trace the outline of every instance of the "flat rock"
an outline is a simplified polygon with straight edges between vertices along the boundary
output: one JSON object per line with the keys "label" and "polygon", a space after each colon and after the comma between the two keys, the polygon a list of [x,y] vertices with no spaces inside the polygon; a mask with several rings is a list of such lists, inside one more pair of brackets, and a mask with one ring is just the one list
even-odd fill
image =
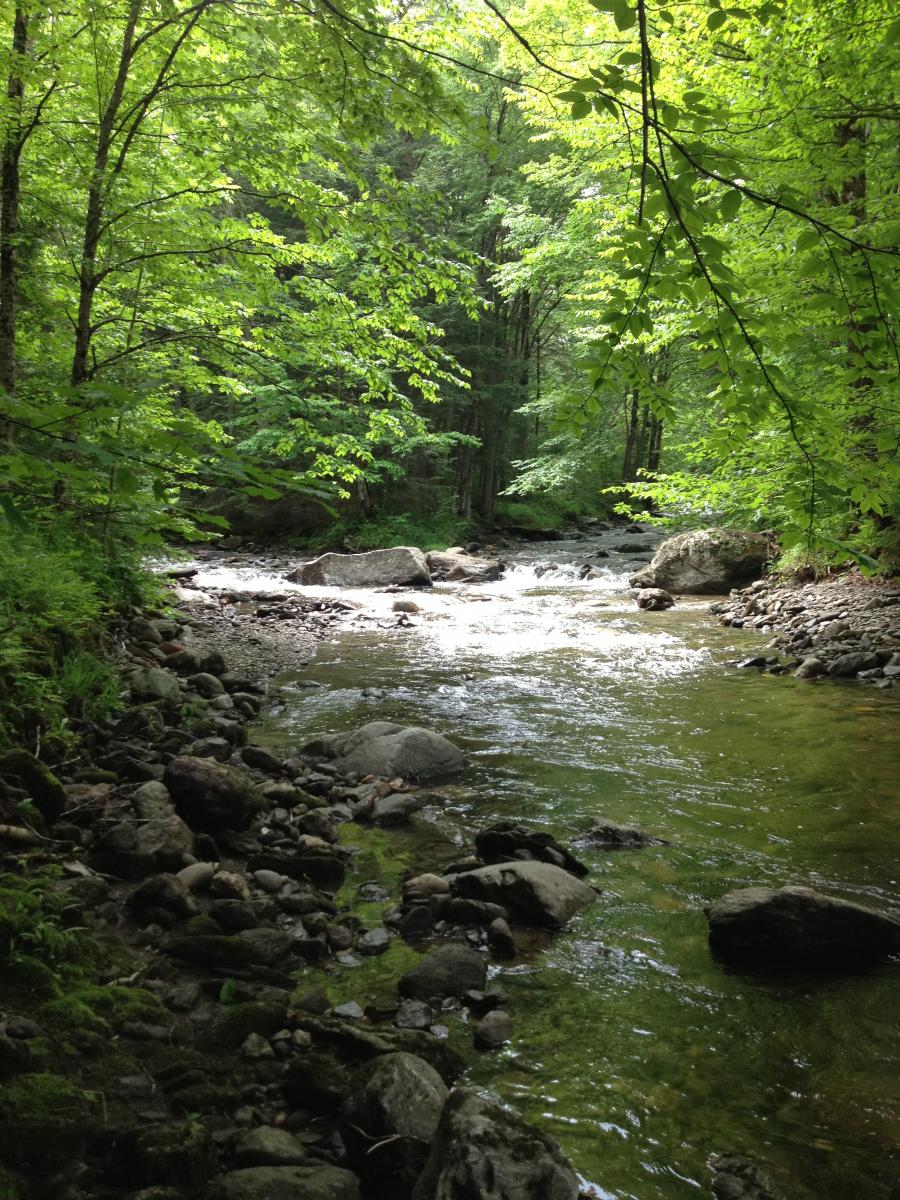
{"label": "flat rock", "polygon": [[456,894],[467,898],[495,903],[505,907],[512,921],[524,924],[555,928],[562,927],[576,913],[596,900],[597,892],[560,867],[545,862],[529,861],[515,861],[490,865],[452,877],[453,890]]}
{"label": "flat rock", "polygon": [[729,892],[706,909],[711,947],[720,955],[757,959],[764,965],[774,958],[831,965],[850,965],[874,962],[900,950],[900,920],[859,904],[828,896],[806,887],[788,886],[779,889],[752,887]]}
{"label": "flat rock", "polygon": [[397,585],[431,585],[431,577],[425,556],[421,550],[413,547],[395,547],[358,554],[345,554],[327,553],[314,560],[303,564],[287,578],[304,585],[364,588]]}
{"label": "flat rock", "polygon": [[209,1187],[208,1200],[360,1200],[359,1181],[355,1175],[345,1169],[324,1165],[310,1166],[260,1166],[236,1170],[215,1180]]}

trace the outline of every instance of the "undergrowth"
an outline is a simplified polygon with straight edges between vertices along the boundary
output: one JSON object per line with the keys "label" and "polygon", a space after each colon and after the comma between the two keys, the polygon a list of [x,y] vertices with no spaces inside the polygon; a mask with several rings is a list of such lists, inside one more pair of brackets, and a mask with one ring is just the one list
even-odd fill
{"label": "undergrowth", "polygon": [[102,654],[106,622],[114,612],[145,601],[150,584],[135,559],[106,557],[97,544],[69,529],[20,531],[0,526],[0,553],[4,566],[0,579],[0,748],[23,744],[32,747],[48,734],[65,735],[70,718],[95,718],[111,711],[117,702],[118,679]]}

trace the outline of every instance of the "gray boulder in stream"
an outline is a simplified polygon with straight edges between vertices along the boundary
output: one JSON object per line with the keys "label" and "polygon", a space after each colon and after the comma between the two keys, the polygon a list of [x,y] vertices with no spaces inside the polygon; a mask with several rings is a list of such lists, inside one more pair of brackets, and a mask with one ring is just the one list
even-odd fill
{"label": "gray boulder in stream", "polygon": [[405,586],[430,585],[432,581],[425,555],[416,547],[395,547],[356,554],[327,553],[314,560],[303,564],[288,576],[292,581],[307,585],[365,588],[396,585]]}
{"label": "gray boulder in stream", "polygon": [[763,965],[774,960],[815,963],[822,965],[860,965],[877,961],[900,950],[900,920],[858,904],[829,896],[805,887],[787,886],[779,889],[752,887],[727,893],[706,909],[712,949],[722,956],[757,960]]}
{"label": "gray boulder in stream", "polygon": [[495,864],[458,874],[451,878],[451,886],[456,895],[470,899],[502,905],[508,911],[511,920],[520,924],[560,929],[575,913],[597,900],[597,892],[560,867],[545,862],[531,861],[514,861]]}
{"label": "gray boulder in stream", "polygon": [[422,727],[405,727],[391,722],[375,721],[366,724],[350,734],[318,737],[303,747],[304,752],[322,754],[333,759],[335,768],[343,774],[374,775],[387,778],[401,778],[426,781],[457,774],[463,770],[466,762],[462,751],[442,735]]}
{"label": "gray boulder in stream", "polygon": [[492,1200],[577,1200],[579,1193],[578,1181],[562,1150],[554,1140],[513,1113],[481,1097],[470,1089],[460,1088],[453,1091],[445,1107],[425,1166],[412,1194],[412,1200],[469,1200],[473,1197],[488,1197]]}
{"label": "gray boulder in stream", "polygon": [[437,581],[466,582],[475,583],[495,581],[501,578],[503,571],[503,565],[499,560],[470,554],[461,548],[455,547],[441,552],[432,552],[427,555],[427,562],[433,579]]}
{"label": "gray boulder in stream", "polygon": [[659,547],[650,564],[629,578],[632,588],[660,588],[676,593],[715,594],[728,592],[732,588],[745,585],[760,577],[773,548],[765,534],[728,529],[708,529],[686,532],[665,540]]}

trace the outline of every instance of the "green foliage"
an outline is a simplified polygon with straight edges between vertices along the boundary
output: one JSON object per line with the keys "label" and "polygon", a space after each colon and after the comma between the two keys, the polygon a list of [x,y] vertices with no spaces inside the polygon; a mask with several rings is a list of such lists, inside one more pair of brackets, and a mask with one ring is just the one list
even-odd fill
{"label": "green foliage", "polygon": [[0,549],[5,565],[0,584],[0,747],[30,738],[36,729],[63,733],[71,717],[93,718],[111,712],[118,700],[116,672],[98,654],[106,621],[116,611],[153,592],[148,575],[139,569],[133,554],[105,555],[103,548],[59,521],[56,529],[33,527],[27,534],[0,527]]}
{"label": "green foliage", "polygon": [[426,551],[442,549],[470,540],[473,532],[472,522],[454,515],[447,506],[431,514],[402,513],[377,517],[368,520],[344,521],[338,523],[314,540],[310,548],[315,550],[339,547],[352,552],[363,551],[401,545],[414,546]]}
{"label": "green foliage", "polygon": [[78,932],[65,924],[64,917],[70,906],[65,895],[58,887],[60,876],[57,868],[46,867],[16,874],[0,873],[0,956],[14,964],[36,961],[56,969],[81,954]]}
{"label": "green foliage", "polygon": [[578,516],[596,512],[596,505],[592,503],[593,497],[588,497],[582,505],[578,500],[561,495],[549,495],[539,499],[531,496],[527,499],[501,498],[495,507],[495,516],[498,523],[530,529],[558,529]]}

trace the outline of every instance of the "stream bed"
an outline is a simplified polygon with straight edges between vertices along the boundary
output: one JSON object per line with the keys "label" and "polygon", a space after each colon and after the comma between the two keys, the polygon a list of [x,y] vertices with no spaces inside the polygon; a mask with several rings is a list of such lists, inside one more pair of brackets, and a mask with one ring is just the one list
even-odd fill
{"label": "stream bed", "polygon": [[[444,801],[406,829],[370,832],[346,826],[342,840],[359,851],[352,886],[376,876],[398,895],[401,871],[439,869],[491,821],[514,818],[570,840],[603,817],[639,826],[671,842],[637,851],[578,851],[604,895],[555,938],[492,974],[508,996],[516,1035],[501,1052],[476,1058],[466,1078],[553,1134],[603,1200],[670,1200],[709,1195],[709,1155],[737,1153],[768,1165],[793,1200],[898,1200],[900,1185],[900,964],[856,974],[752,976],[727,970],[710,955],[702,906],[735,886],[797,883],[894,911],[900,910],[900,696],[861,686],[780,678],[724,664],[760,652],[769,637],[721,627],[707,613],[709,598],[685,599],[668,612],[639,612],[624,589],[632,567],[609,534],[586,541],[524,547],[500,582],[404,594],[422,607],[407,629],[394,626],[390,593],[341,592],[360,604],[359,615],[321,646],[308,668],[278,677],[256,739],[287,750],[318,729],[344,730],[378,718],[433,727],[466,749],[470,765],[462,779],[439,789]],[[345,970],[336,986],[359,1003],[388,998],[413,953],[396,941],[384,957]],[[220,566],[202,570],[198,585],[287,589],[281,576]],[[606,547],[596,578],[579,582],[575,566]]]}

